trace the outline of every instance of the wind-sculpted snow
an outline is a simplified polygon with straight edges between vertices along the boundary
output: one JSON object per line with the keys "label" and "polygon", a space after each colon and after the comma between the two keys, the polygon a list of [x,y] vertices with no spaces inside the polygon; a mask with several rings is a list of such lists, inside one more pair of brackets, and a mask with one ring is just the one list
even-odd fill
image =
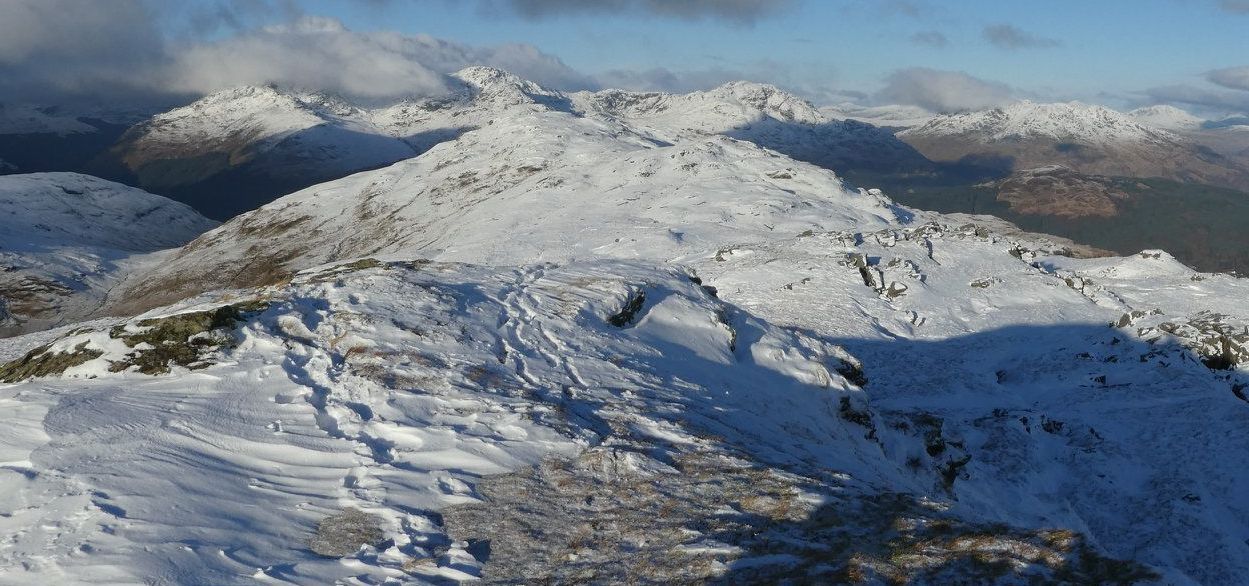
{"label": "wind-sculpted snow", "polygon": [[[96,356],[53,377],[0,390],[11,420],[5,431],[3,525],[9,539],[0,550],[4,580],[74,583],[104,579],[226,584],[261,580],[315,584],[354,576],[359,580],[406,577],[459,579],[479,573],[482,564],[441,532],[437,509],[481,498],[473,487],[480,476],[504,472],[600,444],[649,453],[663,460],[694,449],[739,451],[763,462],[854,470],[860,481],[893,477],[897,472],[876,469],[863,429],[837,416],[843,397],[862,409],[863,393],[837,373],[850,356],[819,338],[773,327],[720,302],[680,271],[614,263],[500,270],[431,263],[405,263],[362,269],[358,266],[304,274],[293,285],[264,292],[268,309],[218,333],[236,339],[207,368],[154,378],[117,368],[131,351],[114,336],[143,329],[143,322],[73,333],[39,352],[92,352]],[[318,521],[350,507],[376,516],[387,539],[345,563],[311,554],[308,545]],[[624,328],[607,323],[630,297],[645,291],[646,303]],[[202,307],[188,305],[142,317],[157,320]]]}
{"label": "wind-sculpted snow", "polygon": [[[8,545],[0,550],[14,579],[58,576],[63,582],[150,577],[193,583],[323,583],[328,580],[515,578],[521,559],[530,575],[634,578],[768,580],[812,574],[831,580],[957,581],[1014,575],[1079,584],[1164,576],[1167,582],[1232,583],[1247,567],[1235,536],[1249,514],[1234,496],[1247,490],[1246,408],[1233,391],[1244,370],[1212,371],[1181,343],[1147,338],[1110,322],[1140,303],[1127,290],[1157,262],[1164,290],[1186,283],[1227,294],[1244,289],[1242,280],[1193,274],[1161,256],[1111,261],[1050,257],[977,228],[919,224],[869,233],[817,232],[725,251],[700,265],[701,280],[687,269],[605,261],[495,269],[434,262],[359,262],[302,272],[291,284],[238,294],[215,294],[118,324],[73,331],[17,360],[87,353],[56,375],[0,389],[11,415],[5,445]],[[149,340],[150,346],[129,346],[123,340],[226,302],[254,308],[211,332]],[[154,378],[137,372],[138,354],[179,344],[200,349],[199,361]],[[372,535],[369,528],[324,534],[324,520],[355,509],[385,537],[326,548],[323,535]],[[609,503],[629,504],[640,478],[661,496],[648,498],[663,514],[630,516]],[[1161,313],[1179,316],[1192,302],[1178,294],[1158,299]],[[513,533],[514,523],[554,524],[571,529]],[[635,534],[659,540],[642,549],[616,549]],[[643,560],[654,558],[646,575],[618,569]],[[312,553],[317,551],[355,551],[341,561]],[[513,490],[529,490],[526,507],[513,502]]]}

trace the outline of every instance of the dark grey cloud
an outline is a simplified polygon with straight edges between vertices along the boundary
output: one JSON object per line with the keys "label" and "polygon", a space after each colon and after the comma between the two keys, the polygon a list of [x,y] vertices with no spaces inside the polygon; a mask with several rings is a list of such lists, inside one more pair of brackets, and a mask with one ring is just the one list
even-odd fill
{"label": "dark grey cloud", "polygon": [[961,71],[947,71],[924,68],[910,68],[897,71],[887,77],[885,87],[875,95],[876,101],[883,103],[915,105],[934,112],[955,112],[979,110],[1003,105],[1014,100],[1016,91],[1008,85],[975,77]]}
{"label": "dark grey cloud", "polygon": [[915,44],[937,48],[947,47],[950,44],[948,38],[942,33],[938,31],[922,31],[914,34],[910,37],[910,41]]}
{"label": "dark grey cloud", "polygon": [[[300,16],[289,0],[218,0],[188,5],[155,0],[0,0],[0,101],[64,104],[87,102],[133,105],[176,101],[232,86],[271,83],[336,92],[355,97],[384,98],[440,94],[448,90],[444,75],[470,65],[498,66],[552,88],[569,89],[591,88],[596,82],[530,45],[477,46],[441,40],[427,35],[351,31],[334,19]],[[273,19],[284,23],[262,26]]]}
{"label": "dark grey cloud", "polygon": [[1237,67],[1220,69],[1211,71],[1206,74],[1206,79],[1211,82],[1222,87],[1236,90],[1249,91],[1249,66]]}
{"label": "dark grey cloud", "polygon": [[1244,14],[1249,14],[1249,0],[1221,0],[1220,3],[1221,8],[1229,12]]}
{"label": "dark grey cloud", "polygon": [[752,23],[762,18],[779,13],[796,4],[797,0],[483,0],[487,6],[504,8],[523,17],[535,19],[570,15],[604,13],[630,13],[650,16],[691,20],[704,19],[715,19],[744,24]]}
{"label": "dark grey cloud", "polygon": [[165,41],[157,26],[157,13],[149,3],[142,0],[115,0],[108,2],[85,2],[78,0],[4,0],[0,5],[0,99],[23,99],[52,94],[106,94],[148,82],[140,71],[161,67],[165,62]]}
{"label": "dark grey cloud", "polygon": [[1013,50],[1031,48],[1047,48],[1061,46],[1060,41],[1035,35],[1010,24],[998,24],[985,27],[983,31],[984,38],[992,45],[1002,49]]}

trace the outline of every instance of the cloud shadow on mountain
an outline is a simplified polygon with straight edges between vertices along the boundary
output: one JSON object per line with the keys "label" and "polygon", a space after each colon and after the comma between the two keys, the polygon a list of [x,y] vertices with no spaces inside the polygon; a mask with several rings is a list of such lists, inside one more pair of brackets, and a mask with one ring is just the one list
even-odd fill
{"label": "cloud shadow on mountain", "polygon": [[[230,152],[211,152],[192,158],[155,159],[132,171],[119,160],[117,148],[95,158],[86,165],[86,172],[108,179],[137,187],[188,204],[207,217],[223,221],[242,213],[255,209],[293,192],[360,172],[375,170],[405,159],[415,157],[441,143],[455,140],[472,127],[452,127],[429,130],[401,137],[413,150],[411,156],[398,158],[379,164],[343,169],[282,155],[280,146],[240,164],[232,164]],[[348,144],[361,149],[375,143],[393,147],[395,138],[336,128],[337,144]],[[313,127],[284,138],[281,143],[296,144],[324,131],[319,127]]]}

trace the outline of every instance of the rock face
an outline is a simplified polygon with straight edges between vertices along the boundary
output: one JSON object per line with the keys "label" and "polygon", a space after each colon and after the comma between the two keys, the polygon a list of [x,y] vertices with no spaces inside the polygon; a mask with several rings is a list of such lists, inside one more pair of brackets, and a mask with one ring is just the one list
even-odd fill
{"label": "rock face", "polygon": [[380,526],[383,520],[380,516],[366,513],[354,508],[348,508],[337,514],[325,518],[318,523],[316,534],[309,542],[310,549],[318,555],[331,558],[341,558],[355,553],[365,546],[379,547],[385,539],[385,534]]}
{"label": "rock face", "polygon": [[1087,174],[1109,176],[1156,177],[1249,190],[1249,170],[1242,164],[1170,131],[1150,126],[1136,118],[1102,107],[1078,103],[1048,104],[1023,102],[989,111],[940,116],[923,125],[903,130],[898,136],[934,161],[976,161],[1009,171],[1059,165]]}

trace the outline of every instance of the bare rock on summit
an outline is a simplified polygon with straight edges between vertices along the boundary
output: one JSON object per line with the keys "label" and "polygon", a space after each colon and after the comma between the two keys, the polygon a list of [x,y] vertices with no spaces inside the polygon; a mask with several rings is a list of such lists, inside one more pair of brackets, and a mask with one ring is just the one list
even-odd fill
{"label": "bare rock on summit", "polygon": [[344,557],[356,552],[364,545],[379,546],[385,539],[385,534],[380,527],[382,520],[379,516],[367,513],[354,508],[346,508],[340,513],[325,518],[318,523],[316,535],[309,541],[309,547],[314,553],[326,557]]}

